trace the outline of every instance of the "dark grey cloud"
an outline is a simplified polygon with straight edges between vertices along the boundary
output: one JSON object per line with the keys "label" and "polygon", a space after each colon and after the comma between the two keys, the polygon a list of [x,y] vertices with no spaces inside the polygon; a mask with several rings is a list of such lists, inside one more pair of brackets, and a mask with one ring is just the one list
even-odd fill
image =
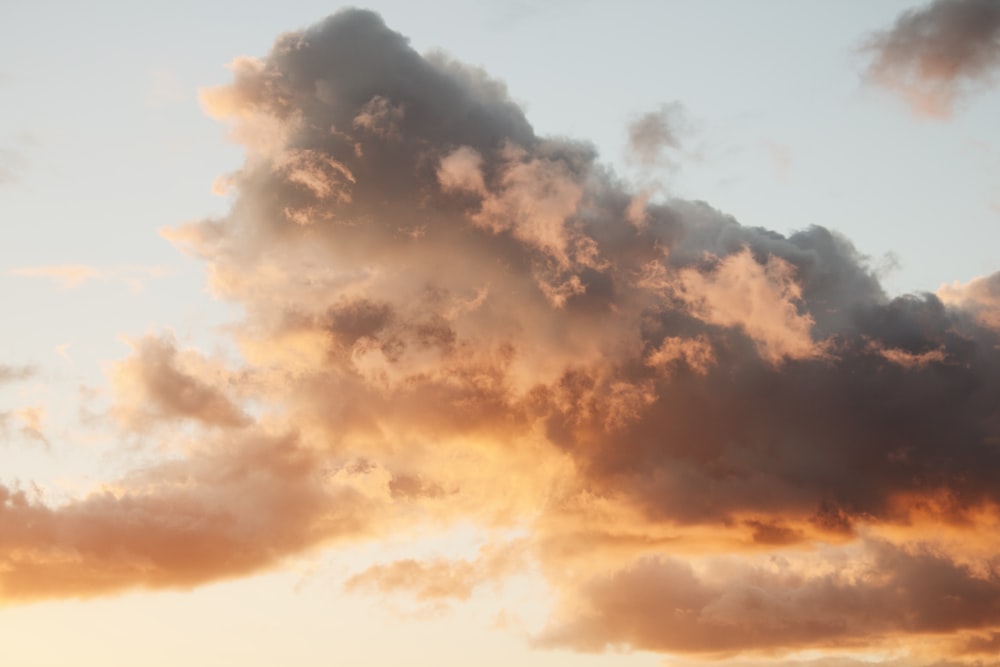
{"label": "dark grey cloud", "polygon": [[[587,375],[568,376],[563,385],[552,390],[553,402],[570,408],[547,418],[552,439],[579,455],[601,490],[636,496],[651,514],[689,521],[722,520],[742,510],[792,516],[812,515],[821,523],[830,507],[851,516],[892,519],[891,501],[900,494],[948,493],[957,509],[999,499],[994,477],[1000,463],[995,445],[998,425],[995,401],[1000,390],[995,332],[979,329],[947,311],[935,296],[925,295],[857,305],[833,312],[833,322],[847,321],[830,329],[830,357],[788,361],[778,367],[761,362],[738,336],[704,329],[672,314],[649,318],[647,344],[653,349],[661,338],[688,328],[711,335],[718,361],[703,374],[680,366],[667,380],[653,379],[655,397],[634,420],[613,432],[599,427],[608,391]],[[824,330],[823,311],[817,307],[817,330]],[[812,303],[820,305],[828,289],[825,285]]]}

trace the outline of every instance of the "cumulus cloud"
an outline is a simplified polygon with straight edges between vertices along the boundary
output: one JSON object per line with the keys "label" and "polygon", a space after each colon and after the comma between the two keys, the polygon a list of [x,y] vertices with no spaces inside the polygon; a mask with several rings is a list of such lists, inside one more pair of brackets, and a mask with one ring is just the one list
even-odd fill
{"label": "cumulus cloud", "polygon": [[[267,57],[237,59],[231,84],[202,93],[204,104],[248,150],[242,169],[227,178],[235,196],[229,214],[163,231],[166,237],[207,264],[213,294],[242,306],[243,318],[231,328],[242,360],[231,365],[179,347],[170,337],[145,337],[113,371],[118,414],[127,429],[165,442],[166,459],[60,507],[7,490],[0,515],[0,587],[11,597],[90,594],[135,586],[184,586],[254,571],[337,539],[375,539],[393,530],[430,531],[462,521],[525,532],[524,559],[399,560],[358,573],[348,587],[460,600],[483,581],[535,560],[560,596],[558,615],[538,641],[589,649],[622,644],[664,652],[771,651],[865,645],[877,650],[893,641],[939,635],[955,641],[1000,626],[991,542],[975,550],[957,536],[967,529],[995,534],[999,460],[1000,333],[991,317],[993,281],[889,299],[866,260],[843,236],[818,226],[787,235],[744,225],[704,203],[650,200],[624,187],[587,144],[537,135],[503,86],[482,72],[438,55],[422,57],[373,13],[348,9],[307,30],[282,36]],[[719,553],[749,554],[754,563],[706,561]],[[854,570],[837,571],[854,552],[862,559]],[[933,525],[933,545],[919,531]]]}
{"label": "cumulus cloud", "polygon": [[994,0],[935,0],[929,4],[903,13],[891,29],[872,35],[864,48],[873,56],[866,73],[872,81],[902,96],[917,114],[934,117],[947,117],[952,113],[955,103],[966,94],[993,81],[1000,66],[1000,5]]}
{"label": "cumulus cloud", "polygon": [[941,286],[936,293],[943,303],[954,308],[959,311],[970,315],[980,323],[995,330],[1000,330],[1000,272],[981,277],[964,284],[957,282]]}

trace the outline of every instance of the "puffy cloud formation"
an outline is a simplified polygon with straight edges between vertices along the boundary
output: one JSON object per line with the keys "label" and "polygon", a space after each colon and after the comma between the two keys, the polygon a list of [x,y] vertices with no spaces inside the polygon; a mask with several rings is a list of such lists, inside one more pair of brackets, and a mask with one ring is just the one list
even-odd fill
{"label": "puffy cloud formation", "polygon": [[903,96],[917,114],[935,117],[949,117],[957,99],[977,86],[991,81],[1000,66],[1000,4],[995,0],[935,0],[925,6],[903,13],[890,30],[873,35],[865,47],[874,56],[868,68],[868,76],[879,84]]}
{"label": "puffy cloud formation", "polygon": [[538,643],[596,651],[608,646],[725,656],[775,656],[806,649],[885,651],[926,644],[928,659],[972,660],[1000,632],[1000,596],[996,567],[1000,456],[1000,330],[993,315],[996,276],[929,294],[889,298],[859,252],[841,235],[817,226],[787,236],[743,225],[701,202],[644,202],[603,166],[588,144],[538,136],[502,85],[482,72],[439,56],[421,56],[371,12],[349,10],[278,40],[268,58],[235,60],[233,83],[202,95],[207,111],[229,122],[247,152],[244,167],[226,178],[236,195],[230,214],[165,231],[167,238],[206,261],[214,294],[243,306],[243,319],[233,329],[243,361],[235,368],[159,337],[143,339],[113,373],[122,428],[163,441],[163,458],[90,495],[56,507],[9,488],[0,502],[0,591],[7,598],[97,594],[133,586],[182,586],[252,572],[334,541],[441,529],[460,521],[525,535],[515,548],[487,544],[478,560],[398,560],[374,565],[348,581],[350,590],[408,591],[421,600],[467,597],[476,586],[530,563],[549,581],[558,604]]}

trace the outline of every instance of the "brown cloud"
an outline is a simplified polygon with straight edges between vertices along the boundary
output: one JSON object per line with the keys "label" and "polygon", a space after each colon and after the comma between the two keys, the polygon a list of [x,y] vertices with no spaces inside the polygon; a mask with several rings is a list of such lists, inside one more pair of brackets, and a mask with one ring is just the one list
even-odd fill
{"label": "brown cloud", "polygon": [[936,0],[920,8],[907,11],[898,18],[892,29],[872,35],[865,48],[874,55],[866,74],[876,83],[903,96],[917,114],[936,117],[946,117],[950,115],[957,100],[965,94],[992,81],[1000,65],[1000,5],[994,0]]}
{"label": "brown cloud", "polygon": [[133,587],[187,587],[211,580],[250,573],[333,538],[359,534],[365,531],[366,504],[361,494],[329,478],[316,454],[303,449],[292,435],[253,434],[212,442],[203,451],[179,461],[167,461],[136,471],[116,485],[56,508],[45,506],[22,491],[0,486],[0,594],[5,602],[49,596],[83,597]]}
{"label": "brown cloud", "polygon": [[1000,579],[993,573],[982,576],[937,555],[920,551],[906,552],[884,544],[870,544],[870,554],[838,564],[832,557],[829,570],[818,573],[798,572],[779,560],[758,568],[738,561],[717,561],[700,573],[681,560],[656,558],[642,560],[625,569],[584,584],[583,597],[568,623],[551,627],[538,640],[544,645],[567,645],[594,651],[621,644],[638,649],[727,655],[783,647],[857,648],[877,638],[890,638],[899,634],[934,635],[966,628],[994,627],[1000,620]]}
{"label": "brown cloud", "polygon": [[[988,545],[975,547],[962,526],[994,526],[987,510],[999,504],[1000,332],[991,323],[990,277],[958,291],[888,298],[863,256],[840,235],[817,226],[788,235],[745,226],[701,202],[656,202],[624,188],[586,144],[537,136],[502,86],[482,72],[438,56],[422,57],[371,13],[350,9],[302,32],[282,36],[266,59],[237,59],[232,84],[203,93],[204,103],[248,149],[245,164],[228,179],[235,196],[230,213],[163,233],[207,264],[212,292],[241,306],[244,317],[230,328],[242,359],[227,365],[158,337],[142,339],[112,373],[122,423],[175,457],[126,476],[108,489],[55,508],[8,492],[0,537],[0,583],[13,596],[86,594],[132,586],[188,585],[256,570],[333,539],[438,528],[461,521],[528,532],[525,560],[537,559],[565,599],[546,641],[590,649],[622,643],[662,651],[789,651],[812,646],[871,645],[934,633],[953,639],[1000,624]],[[384,563],[357,576],[350,585],[425,597],[462,597],[498,572],[476,560]],[[714,569],[703,560],[720,551],[758,560]],[[795,571],[758,565],[769,557],[810,564]],[[852,548],[864,558],[858,568],[835,571]],[[942,537],[926,546],[922,527]]]}
{"label": "brown cloud", "polygon": [[226,395],[225,384],[234,384],[223,367],[212,363],[194,351],[178,351],[173,340],[149,336],[132,345],[136,354],[115,367],[112,378],[119,398],[116,412],[129,427],[142,429],[159,422],[183,419],[195,420],[206,425],[233,428],[250,425],[251,419]]}
{"label": "brown cloud", "polygon": [[4,364],[0,364],[0,383],[5,383],[23,380],[31,377],[35,375],[37,371],[33,366],[24,366],[26,365],[15,366]]}

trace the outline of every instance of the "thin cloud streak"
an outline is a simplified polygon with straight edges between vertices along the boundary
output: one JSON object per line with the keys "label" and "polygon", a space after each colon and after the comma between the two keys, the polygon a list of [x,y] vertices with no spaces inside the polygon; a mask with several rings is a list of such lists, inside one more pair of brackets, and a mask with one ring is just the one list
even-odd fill
{"label": "thin cloud streak", "polygon": [[11,275],[32,278],[48,279],[57,283],[61,289],[73,289],[78,288],[88,281],[111,281],[124,283],[134,293],[141,292],[144,279],[164,277],[170,270],[164,267],[144,266],[99,267],[85,264],[62,264],[60,265],[50,265],[12,268],[7,271]]}

